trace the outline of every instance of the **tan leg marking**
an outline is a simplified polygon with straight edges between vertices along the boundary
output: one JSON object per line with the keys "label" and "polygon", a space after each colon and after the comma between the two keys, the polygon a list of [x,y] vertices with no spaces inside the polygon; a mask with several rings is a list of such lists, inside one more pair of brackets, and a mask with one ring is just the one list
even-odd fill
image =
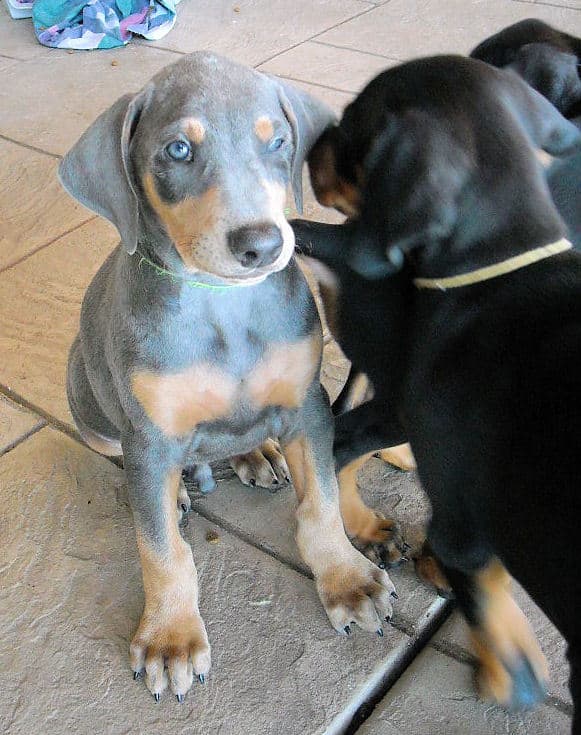
{"label": "tan leg marking", "polygon": [[409,443],[405,443],[388,448],[384,448],[377,453],[379,457],[385,462],[406,471],[410,471],[416,469],[417,466]]}
{"label": "tan leg marking", "polygon": [[299,501],[297,512],[297,542],[303,558],[312,569],[319,595],[332,625],[339,632],[349,632],[349,626],[353,621],[365,630],[379,631],[382,619],[391,619],[393,585],[387,574],[369,561],[352,546],[345,534],[335,494],[325,497],[316,474],[314,451],[305,437],[301,436],[291,442],[284,450]]}
{"label": "tan leg marking", "polygon": [[150,371],[136,371],[131,377],[132,391],[150,420],[168,436],[175,437],[183,435],[193,430],[198,424],[226,416],[230,412],[237,388],[237,382],[214,365],[200,363],[180,372],[171,374],[161,374]]}
{"label": "tan leg marking", "polygon": [[[368,453],[355,460],[342,469],[338,475],[341,512],[347,533],[363,546],[363,552],[376,562],[390,565],[394,565],[402,561],[404,544],[398,524],[392,519],[386,518],[380,513],[369,508],[363,501],[360,496],[357,484],[357,473],[373,453]],[[375,544],[384,547],[379,550],[372,548]]]}
{"label": "tan leg marking", "polygon": [[447,598],[452,597],[452,589],[440,565],[436,559],[430,546],[427,541],[425,541],[418,556],[414,560],[416,573],[420,579],[429,585],[434,586],[441,596]]}
{"label": "tan leg marking", "polygon": [[180,485],[181,473],[177,469],[168,476],[163,497],[163,512],[165,535],[160,549],[154,548],[137,528],[137,542],[141,560],[145,598],[145,607],[139,626],[130,646],[131,668],[138,673],[145,667],[147,688],[155,695],[160,694],[169,682],[172,691],[177,695],[184,695],[192,685],[193,673],[206,675],[210,668],[210,649],[204,624],[198,610],[198,589],[197,574],[190,546],[182,539],[177,526],[176,508]]}
{"label": "tan leg marking", "polygon": [[528,662],[533,671],[538,682],[545,684],[548,679],[548,665],[529,623],[511,595],[511,579],[502,565],[496,560],[476,575],[476,582],[481,599],[481,624],[470,629],[470,636],[479,664],[477,679],[479,690],[482,697],[506,706],[511,704],[513,693],[513,681],[511,677],[510,669],[515,670],[524,662]]}

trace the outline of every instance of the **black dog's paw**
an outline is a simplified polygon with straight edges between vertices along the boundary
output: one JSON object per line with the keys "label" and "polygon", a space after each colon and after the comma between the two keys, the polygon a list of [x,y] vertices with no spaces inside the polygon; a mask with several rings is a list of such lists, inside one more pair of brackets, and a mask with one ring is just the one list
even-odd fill
{"label": "black dog's paw", "polygon": [[381,568],[395,568],[409,560],[406,555],[410,548],[403,538],[399,524],[392,519],[386,518],[376,510],[373,514],[374,518],[356,535],[351,537],[352,544],[365,556]]}

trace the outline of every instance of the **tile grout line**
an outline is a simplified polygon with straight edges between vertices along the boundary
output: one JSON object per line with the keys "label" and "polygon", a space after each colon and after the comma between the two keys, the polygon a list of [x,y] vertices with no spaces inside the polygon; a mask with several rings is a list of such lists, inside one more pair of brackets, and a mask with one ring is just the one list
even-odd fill
{"label": "tile grout line", "polygon": [[24,142],[14,139],[0,132],[0,139],[4,140],[11,143],[58,160],[62,160],[62,155],[53,153]]}
{"label": "tile grout line", "polygon": [[414,635],[409,639],[403,641],[390,652],[376,667],[367,679],[365,689],[357,691],[343,709],[331,722],[324,731],[324,735],[354,735],[370,716],[379,702],[384,698],[391,688],[401,677],[420,652],[424,650],[432,636],[448,618],[453,608],[452,602],[438,597],[423,614],[420,622],[416,627]]}
{"label": "tile grout line", "polygon": [[354,96],[357,92],[336,87],[332,87],[319,83],[282,74],[276,74],[277,78],[285,79],[297,83],[309,84],[318,88],[324,89]]}
{"label": "tile grout line", "polygon": [[300,41],[282,50],[277,52],[257,63],[252,66],[257,69],[260,66],[298,47],[304,43],[311,41],[321,35],[342,25],[371,12],[379,6],[372,4],[367,8],[358,13],[316,33],[311,36]]}
{"label": "tile grout line", "polygon": [[5,266],[0,268],[0,275],[19,265],[29,258],[58,241],[60,239],[71,234],[75,231],[92,221],[97,219],[98,215],[94,215],[71,228],[59,234],[47,242],[39,246],[30,252],[25,254],[15,261]]}
{"label": "tile grout line", "polygon": [[43,419],[40,419],[32,428],[25,432],[12,442],[0,450],[0,458],[4,457],[7,454],[36,433],[47,426],[47,422]]}
{"label": "tile grout line", "polygon": [[370,51],[365,51],[325,41],[317,40],[312,40],[311,43],[338,49],[342,51],[348,51],[371,56],[391,61],[402,63],[404,60],[398,57],[385,55]]}

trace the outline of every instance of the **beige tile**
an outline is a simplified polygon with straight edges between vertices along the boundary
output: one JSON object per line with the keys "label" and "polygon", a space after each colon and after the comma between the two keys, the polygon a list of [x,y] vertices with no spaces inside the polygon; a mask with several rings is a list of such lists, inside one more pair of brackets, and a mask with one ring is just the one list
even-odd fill
{"label": "beige tile", "polygon": [[2,382],[18,394],[61,420],[72,424],[65,395],[65,376],[68,351],[78,329],[80,305],[86,288],[92,277],[118,240],[117,232],[101,219],[95,219],[0,275],[0,374]]}
{"label": "beige tile", "polygon": [[0,395],[0,455],[13,445],[13,444],[36,428],[42,426],[45,422],[38,416],[24,409]]}
{"label": "beige tile", "polygon": [[0,485],[3,489],[2,537],[0,565],[3,570],[0,653],[0,728],[2,732],[94,735],[136,733],[219,733],[223,735],[321,735],[348,704],[363,696],[371,675],[387,670],[410,640],[391,626],[385,626],[385,638],[369,635],[338,636],[329,625],[312,582],[218,527],[219,542],[208,544],[205,533],[217,527],[192,513],[184,535],[192,545],[199,576],[201,612],[205,619],[212,648],[213,667],[205,685],[196,683],[181,707],[167,692],[157,705],[141,681],[133,682],[128,663],[128,646],[141,614],[143,596],[132,519],[127,502],[122,471],[53,429],[45,429],[0,459]]}
{"label": "beige tile", "polygon": [[[4,71],[0,93],[0,133],[51,153],[64,154],[99,114],[123,94],[138,90],[158,70],[177,59],[178,55],[135,44],[123,48],[104,51],[79,51],[72,54],[54,49],[40,61],[32,59]],[[118,63],[112,67],[112,60]]]}
{"label": "beige tile", "polygon": [[18,62],[17,60],[5,57],[0,57],[0,72],[4,72],[7,69],[12,66],[14,66],[19,63]]}
{"label": "beige tile", "polygon": [[7,9],[5,2],[0,3],[0,54],[4,56],[12,57],[16,59],[29,59],[46,53],[50,50],[39,44],[34,33],[32,19],[12,19]]}
{"label": "beige tile", "polygon": [[58,182],[56,170],[59,162],[51,157],[0,139],[0,270],[17,261],[44,244],[92,217],[91,213],[69,197]]}
{"label": "beige tile", "polygon": [[229,56],[243,63],[255,65],[299,42],[303,41],[324,30],[367,10],[369,6],[356,0],[319,0],[315,3],[310,0],[295,0],[292,4],[285,0],[273,0],[266,4],[250,0],[187,0],[179,5],[176,25],[168,35],[156,42],[159,46],[188,53],[199,49],[210,49]]}
{"label": "beige tile", "polygon": [[542,5],[555,6],[555,5],[577,10],[581,10],[581,0],[549,0],[545,3],[541,0],[536,0],[536,4]]}
{"label": "beige tile", "polygon": [[[294,539],[296,500],[295,494],[290,486],[285,486],[273,495],[268,490],[244,486],[235,478],[218,481],[218,487],[213,493],[203,496],[194,490],[193,501],[196,509],[246,537],[250,538],[294,567],[307,572],[307,568],[301,559]],[[359,474],[359,485],[362,496],[370,506],[381,511],[387,516],[395,517],[402,525],[405,539],[413,546],[412,551],[419,550],[423,536],[423,525],[428,515],[428,504],[420,488],[414,473],[404,473],[388,466],[379,459],[372,458]],[[408,630],[413,630],[436,598],[434,590],[422,584],[415,573],[412,563],[388,571],[400,598],[394,603],[394,621]]]}
{"label": "beige tile", "polygon": [[550,706],[543,705],[531,711],[510,714],[500,709],[478,700],[474,692],[472,668],[429,648],[422,652],[388,693],[377,705],[371,716],[358,731],[358,735],[441,735],[497,735],[504,732],[513,735],[569,735],[571,724],[570,718]]}
{"label": "beige tile", "polygon": [[398,62],[357,51],[338,48],[314,42],[306,42],[278,56],[260,67],[261,70],[317,84],[321,83],[351,93],[358,93],[368,81],[386,68]]}
{"label": "beige tile", "polygon": [[566,8],[501,0],[400,0],[390,0],[390,2],[321,35],[316,39],[350,48],[402,59],[441,53],[467,53],[486,37],[519,20],[529,17],[539,18],[576,36],[581,36],[581,14]]}
{"label": "beige tile", "polygon": [[[534,630],[541,647],[548,660],[550,673],[550,692],[564,701],[570,702],[571,698],[568,685],[569,671],[569,665],[566,656],[566,644],[559,632],[523,589],[515,583],[515,598],[526,615]],[[438,632],[434,638],[434,642],[444,645],[445,650],[447,646],[458,647],[468,655],[470,651],[467,628],[463,619],[459,614],[455,614]]]}

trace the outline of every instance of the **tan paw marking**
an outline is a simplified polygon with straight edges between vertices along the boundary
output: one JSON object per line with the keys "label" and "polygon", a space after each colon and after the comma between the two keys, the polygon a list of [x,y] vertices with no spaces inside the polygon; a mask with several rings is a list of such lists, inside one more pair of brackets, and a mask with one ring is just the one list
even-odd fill
{"label": "tan paw marking", "polygon": [[289,482],[289,470],[286,462],[280,450],[278,443],[271,439],[267,439],[259,448],[247,454],[234,456],[230,460],[230,464],[243,484],[262,487],[275,491],[284,484]]}
{"label": "tan paw marking", "polygon": [[[192,685],[194,673],[203,678],[209,672],[211,664],[210,648],[203,620],[195,610],[178,611],[179,605],[175,603],[173,611],[161,608],[156,610],[145,610],[138,629],[130,645],[130,659],[132,671],[139,673],[145,668],[145,682],[148,689],[157,699],[169,684],[171,691],[179,697],[185,695]],[[172,606],[172,602],[164,601],[164,605]]]}
{"label": "tan paw marking", "polygon": [[350,626],[353,622],[366,631],[380,632],[383,620],[390,620],[393,614],[392,602],[396,597],[394,586],[386,572],[378,568],[354,549],[349,560],[331,567],[316,579],[317,590],[332,625],[338,632],[350,633]]}

